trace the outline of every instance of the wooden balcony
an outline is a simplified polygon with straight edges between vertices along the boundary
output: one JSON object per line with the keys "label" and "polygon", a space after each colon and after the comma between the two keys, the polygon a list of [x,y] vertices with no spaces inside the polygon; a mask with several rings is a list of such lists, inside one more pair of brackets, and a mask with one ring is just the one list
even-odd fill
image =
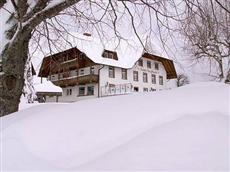
{"label": "wooden balcony", "polygon": [[78,85],[82,85],[92,83],[98,83],[98,77],[99,79],[98,75],[94,74],[90,74],[88,75],[79,76],[71,77],[62,78],[61,80],[56,80],[54,81],[50,80],[57,86],[62,87],[73,86]]}
{"label": "wooden balcony", "polygon": [[78,85],[82,85],[90,83],[98,83],[98,66],[90,66],[92,67],[81,68],[77,70],[71,70],[64,72],[56,74],[51,75],[46,78],[54,84],[61,87],[73,86]]}

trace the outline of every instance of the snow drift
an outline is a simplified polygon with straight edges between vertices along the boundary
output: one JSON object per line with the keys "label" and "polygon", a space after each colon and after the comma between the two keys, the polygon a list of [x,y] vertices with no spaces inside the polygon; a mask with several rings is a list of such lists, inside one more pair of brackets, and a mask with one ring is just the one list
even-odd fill
{"label": "snow drift", "polygon": [[44,104],[32,107],[10,115],[5,117],[1,118],[2,168],[4,170],[107,170],[228,170],[229,134],[229,86],[217,83],[204,83],[202,84],[195,84],[172,90],[141,94],[111,97],[87,100],[69,104]]}

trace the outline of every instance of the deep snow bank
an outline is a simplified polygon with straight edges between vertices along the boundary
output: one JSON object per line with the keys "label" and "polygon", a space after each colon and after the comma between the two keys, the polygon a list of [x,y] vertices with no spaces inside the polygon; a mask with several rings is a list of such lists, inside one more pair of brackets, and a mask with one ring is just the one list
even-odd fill
{"label": "deep snow bank", "polygon": [[[172,122],[181,118],[185,118],[189,115],[202,116],[209,114],[213,114],[222,115],[228,122],[229,116],[229,86],[223,84],[211,83],[202,83],[188,86],[173,90],[134,95],[110,97],[91,100],[85,100],[80,102],[68,104],[46,104],[26,109],[8,116],[1,118],[2,167],[4,171],[8,169],[17,170],[55,170],[76,169],[80,166],[87,168],[83,165],[95,161],[108,152],[116,149],[115,148],[129,142],[136,137],[146,132],[154,131],[154,128],[162,126],[166,123]],[[222,160],[219,156],[226,157],[224,152],[228,151],[228,146],[221,142],[215,143],[219,147],[224,147],[217,158],[213,157],[216,161],[207,161],[207,155],[202,169],[210,167],[208,163],[218,163]],[[225,140],[227,141],[226,135],[229,135],[227,126],[228,124],[223,124],[224,128],[215,132],[213,137],[224,132]],[[212,148],[204,151],[200,150],[199,154],[213,151]],[[223,169],[227,168],[225,162],[217,169]],[[180,165],[170,166],[177,171]],[[197,161],[192,158],[190,165]],[[149,162],[148,156],[142,158]],[[114,165],[109,167],[116,169],[116,162]],[[178,160],[183,161],[182,157],[176,157]],[[163,143],[160,150],[164,149]],[[194,133],[197,132],[194,125]],[[192,148],[188,145],[188,150]],[[133,158],[133,163],[137,163]],[[131,160],[134,156],[130,155]],[[197,130],[203,130],[198,127]],[[157,157],[157,154],[151,156]],[[98,164],[103,162],[99,160]],[[160,159],[164,161],[164,157]],[[179,140],[185,140],[180,138]],[[95,167],[101,167],[96,165]]]}
{"label": "deep snow bank", "polygon": [[229,163],[229,133],[227,129],[229,126],[228,117],[213,111],[212,113],[197,115],[196,116],[187,114],[187,115],[159,126],[160,127],[155,127],[141,134],[128,142],[121,145],[97,158],[94,160],[82,165],[77,169],[82,170],[89,170],[108,171],[113,170],[132,171],[137,170],[141,171],[146,170],[158,170],[156,171],[164,170],[171,171],[176,170],[189,171],[193,171],[197,170],[202,171],[227,171]]}

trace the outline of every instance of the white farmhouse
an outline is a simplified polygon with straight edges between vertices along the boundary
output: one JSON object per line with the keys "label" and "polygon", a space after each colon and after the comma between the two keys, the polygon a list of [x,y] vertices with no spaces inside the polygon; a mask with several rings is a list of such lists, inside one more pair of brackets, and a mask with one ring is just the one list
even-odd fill
{"label": "white farmhouse", "polygon": [[49,101],[57,100],[61,102],[70,102],[77,101],[81,99],[114,95],[127,94],[133,92],[148,92],[166,89],[166,81],[177,77],[176,71],[172,60],[162,57],[156,49],[145,36],[141,42],[137,39],[124,40],[112,39],[104,44],[99,39],[93,38],[90,34],[86,34],[80,38],[82,39],[75,40],[74,43],[75,47],[44,58],[39,73],[39,77],[45,77],[55,85],[62,88],[62,95],[57,98],[51,96],[45,95],[44,100]]}

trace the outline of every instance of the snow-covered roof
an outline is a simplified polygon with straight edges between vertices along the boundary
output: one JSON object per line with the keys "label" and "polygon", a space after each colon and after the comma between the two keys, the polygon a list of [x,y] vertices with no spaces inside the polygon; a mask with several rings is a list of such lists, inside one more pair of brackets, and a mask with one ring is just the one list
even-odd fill
{"label": "snow-covered roof", "polygon": [[48,93],[46,92],[51,93],[62,93],[62,89],[59,87],[53,84],[52,82],[48,81],[44,81],[43,83],[35,84],[34,85],[35,92],[44,92]]}
{"label": "snow-covered roof", "polygon": [[[103,44],[103,41],[97,38],[90,36],[75,34],[76,38],[72,38],[71,42],[72,42],[74,46],[82,52],[86,54],[86,56],[96,63],[101,64],[119,67],[124,68],[132,68],[135,63],[142,55],[145,51],[145,50],[152,54],[159,56],[166,56],[160,51],[162,51],[156,43],[153,45],[150,40],[147,34],[139,35],[139,39],[137,36],[130,37],[129,39],[120,39],[116,37],[111,39]],[[118,59],[118,60],[111,59],[105,58],[102,55],[105,49],[106,50],[112,51],[117,53]]]}

